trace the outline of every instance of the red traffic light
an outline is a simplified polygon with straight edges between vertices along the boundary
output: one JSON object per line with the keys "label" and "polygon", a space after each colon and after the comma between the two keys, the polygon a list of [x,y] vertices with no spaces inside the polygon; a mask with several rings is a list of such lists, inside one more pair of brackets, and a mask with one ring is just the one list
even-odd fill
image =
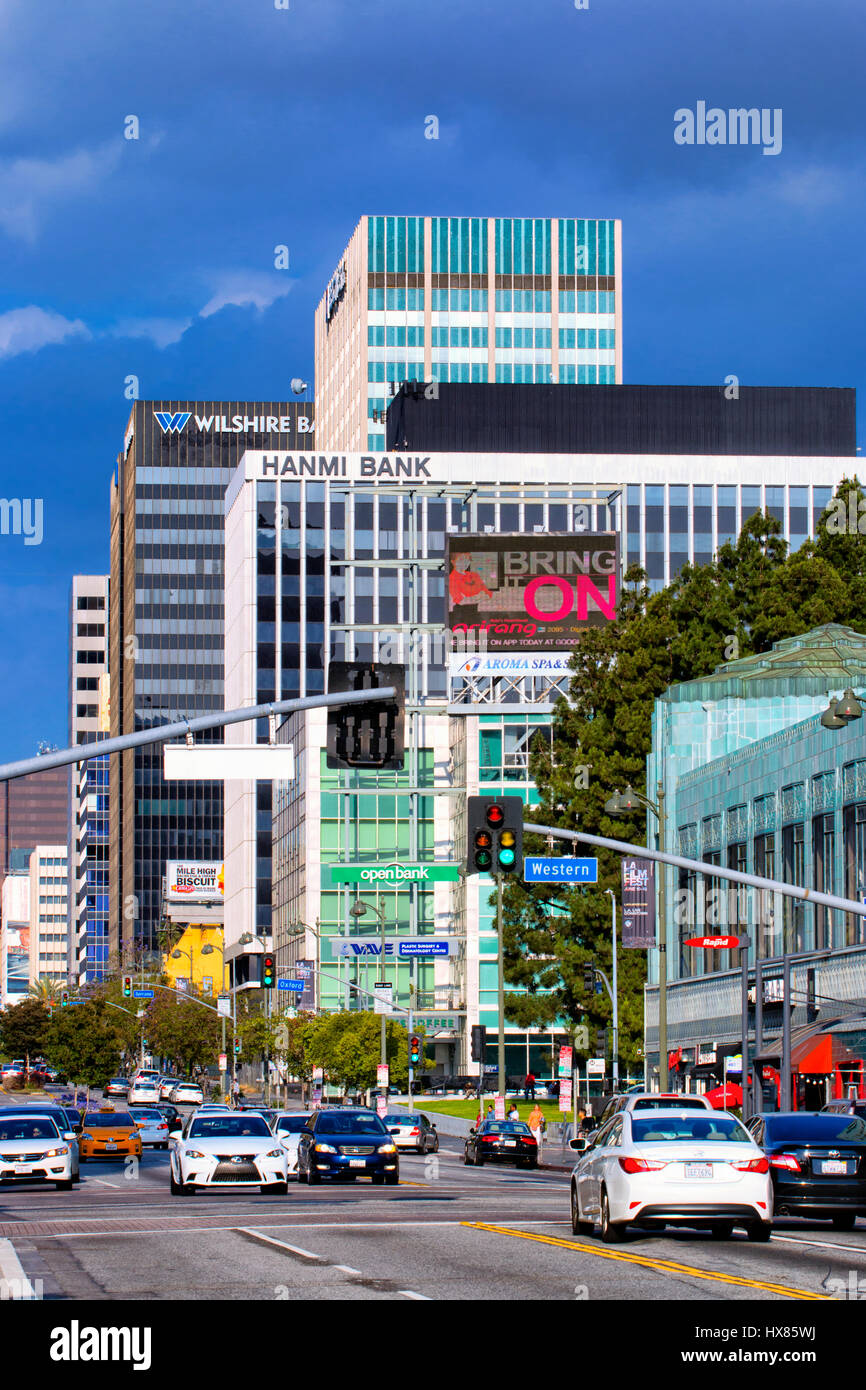
{"label": "red traffic light", "polygon": [[494,827],[498,827],[503,823],[505,816],[503,808],[498,804],[494,803],[486,809],[486,818],[489,824]]}

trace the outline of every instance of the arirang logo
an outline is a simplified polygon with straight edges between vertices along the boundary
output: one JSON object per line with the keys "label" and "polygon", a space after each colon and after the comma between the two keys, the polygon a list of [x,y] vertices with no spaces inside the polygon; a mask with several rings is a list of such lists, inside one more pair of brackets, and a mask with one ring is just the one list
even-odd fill
{"label": "arirang logo", "polygon": [[173,432],[178,433],[184,428],[191,417],[191,412],[177,412],[173,414],[166,412],[154,412],[154,415],[164,434]]}

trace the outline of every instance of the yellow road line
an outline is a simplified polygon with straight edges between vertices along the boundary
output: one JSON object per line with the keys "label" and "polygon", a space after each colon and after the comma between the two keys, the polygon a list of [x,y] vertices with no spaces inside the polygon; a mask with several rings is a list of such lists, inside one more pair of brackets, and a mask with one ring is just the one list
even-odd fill
{"label": "yellow road line", "polygon": [[687,1276],[761,1290],[792,1298],[821,1301],[832,1301],[828,1295],[759,1280],[755,1280],[720,1271],[709,1270],[683,1264],[673,1261],[649,1257],[633,1252],[620,1251],[544,1235],[526,1232],[507,1227],[483,1223],[463,1222],[459,1224],[469,1228],[533,1241],[600,1257],[638,1265],[661,1272]]}

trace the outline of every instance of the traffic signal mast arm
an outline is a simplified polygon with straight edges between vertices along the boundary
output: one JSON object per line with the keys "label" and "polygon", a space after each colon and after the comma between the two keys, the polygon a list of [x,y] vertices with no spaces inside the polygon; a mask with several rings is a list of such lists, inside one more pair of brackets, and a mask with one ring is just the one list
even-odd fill
{"label": "traffic signal mast arm", "polygon": [[787,896],[866,917],[866,904],[849,899],[769,878],[700,861],[639,845],[561,828],[526,822],[523,828],[528,832],[591,845],[649,859],[676,867],[694,870],[706,875],[776,892]]}

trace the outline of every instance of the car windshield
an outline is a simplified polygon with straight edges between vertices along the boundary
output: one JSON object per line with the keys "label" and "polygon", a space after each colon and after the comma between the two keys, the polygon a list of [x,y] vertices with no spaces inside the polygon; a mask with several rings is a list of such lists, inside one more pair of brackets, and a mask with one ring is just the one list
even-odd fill
{"label": "car windshield", "polygon": [[680,1109],[698,1109],[706,1111],[707,1106],[701,1099],[684,1097],[670,1098],[650,1097],[642,1098],[635,1101],[632,1107],[633,1111],[665,1109],[675,1108]]}
{"label": "car windshield", "polygon": [[270,1132],[263,1118],[254,1114],[247,1116],[239,1116],[235,1115],[221,1116],[212,1115],[196,1118],[189,1130],[187,1138],[268,1137]]}
{"label": "car windshield", "polygon": [[85,1123],[87,1128],[98,1128],[102,1127],[111,1128],[134,1127],[134,1120],[129,1112],[95,1112],[85,1115]]}
{"label": "car windshield", "polygon": [[39,1139],[58,1138],[59,1132],[51,1118],[31,1118],[23,1117],[17,1120],[0,1119],[0,1141],[26,1141],[32,1139]]}
{"label": "car windshield", "polygon": [[387,1138],[388,1131],[379,1117],[373,1114],[342,1114],[335,1112],[324,1112],[316,1125],[315,1134],[350,1134],[355,1133],[377,1135],[384,1134]]}
{"label": "car windshield", "polygon": [[395,1114],[387,1114],[383,1117],[385,1125],[396,1125],[418,1126],[422,1123],[421,1117],[417,1115]]}
{"label": "car windshield", "polygon": [[866,1143],[866,1122],[857,1115],[816,1113],[803,1113],[788,1115],[770,1115],[766,1117],[766,1142],[832,1143],[837,1142]]}
{"label": "car windshield", "polygon": [[279,1119],[277,1123],[277,1133],[286,1133],[297,1134],[301,1132],[307,1123],[308,1117],[300,1115],[298,1116],[284,1116]]}
{"label": "car windshield", "polygon": [[753,1139],[736,1118],[705,1111],[701,1116],[658,1114],[651,1118],[633,1119],[632,1124],[632,1138],[635,1143],[669,1142],[697,1142],[754,1143]]}
{"label": "car windshield", "polygon": [[482,1132],[493,1134],[497,1133],[506,1134],[529,1134],[530,1130],[525,1123],[516,1121],[486,1121],[482,1127]]}

